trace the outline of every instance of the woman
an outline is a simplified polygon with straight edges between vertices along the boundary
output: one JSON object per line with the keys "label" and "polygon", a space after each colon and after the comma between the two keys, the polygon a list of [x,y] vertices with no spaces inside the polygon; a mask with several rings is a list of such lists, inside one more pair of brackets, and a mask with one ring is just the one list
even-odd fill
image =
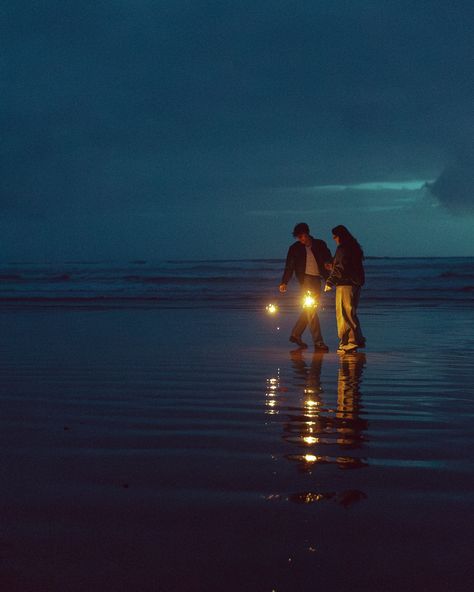
{"label": "woman", "polygon": [[365,278],[363,263],[364,256],[363,251],[358,242],[343,225],[339,225],[332,229],[333,238],[338,246],[334,258],[332,271],[326,282],[325,292],[336,286],[336,314],[338,333],[340,343],[337,352],[342,353],[356,352],[357,348],[365,347],[365,339],[362,333],[357,313],[357,309],[359,301],[361,288],[364,284]]}

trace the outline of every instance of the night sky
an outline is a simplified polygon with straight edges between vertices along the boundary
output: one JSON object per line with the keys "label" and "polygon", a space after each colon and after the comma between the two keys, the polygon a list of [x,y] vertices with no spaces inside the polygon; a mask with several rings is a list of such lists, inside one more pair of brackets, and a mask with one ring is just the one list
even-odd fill
{"label": "night sky", "polygon": [[2,169],[0,177],[2,260],[30,260],[284,257],[295,222],[308,221],[313,234],[331,242],[331,227],[345,223],[370,255],[474,255],[474,45],[472,36],[473,0],[276,1],[82,0],[37,1],[4,0],[0,6]]}

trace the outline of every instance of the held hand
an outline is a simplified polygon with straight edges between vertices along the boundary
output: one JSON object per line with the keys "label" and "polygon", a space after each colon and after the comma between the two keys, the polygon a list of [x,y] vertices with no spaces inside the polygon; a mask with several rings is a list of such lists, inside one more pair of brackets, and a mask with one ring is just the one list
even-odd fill
{"label": "held hand", "polygon": [[332,290],[332,286],[331,286],[328,284],[326,284],[324,288],[324,292],[327,292]]}
{"label": "held hand", "polygon": [[287,289],[287,285],[285,284],[280,284],[279,289],[279,290],[281,293],[285,293]]}

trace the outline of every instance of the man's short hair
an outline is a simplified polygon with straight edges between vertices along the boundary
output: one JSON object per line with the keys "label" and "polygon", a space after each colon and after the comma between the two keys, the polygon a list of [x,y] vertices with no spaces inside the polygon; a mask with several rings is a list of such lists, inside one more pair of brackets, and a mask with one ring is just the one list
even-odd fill
{"label": "man's short hair", "polygon": [[307,234],[309,235],[310,230],[308,224],[304,223],[299,223],[294,227],[293,232],[293,237],[297,237],[302,234]]}

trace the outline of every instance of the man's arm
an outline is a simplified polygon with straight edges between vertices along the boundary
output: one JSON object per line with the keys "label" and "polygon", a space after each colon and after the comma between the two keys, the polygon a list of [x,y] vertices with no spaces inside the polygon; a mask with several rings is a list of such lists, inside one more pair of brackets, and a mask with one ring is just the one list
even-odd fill
{"label": "man's arm", "polygon": [[286,286],[292,277],[295,270],[295,260],[292,248],[290,247],[288,251],[286,260],[285,267],[280,285],[280,291],[282,292],[286,291]]}
{"label": "man's arm", "polygon": [[336,251],[333,264],[332,270],[327,280],[325,284],[331,288],[336,285],[343,276],[347,258],[343,249],[344,248],[339,247]]}
{"label": "man's arm", "polygon": [[326,242],[324,241],[320,241],[322,242],[321,249],[322,259],[324,263],[326,269],[328,269],[327,265],[332,265],[333,258],[332,257],[331,252],[327,246]]}
{"label": "man's arm", "polygon": [[331,252],[327,246],[326,242],[320,239],[315,239],[315,247],[313,250],[317,262],[319,267],[319,273],[323,278],[327,278],[329,274],[328,272],[332,269],[332,257]]}

